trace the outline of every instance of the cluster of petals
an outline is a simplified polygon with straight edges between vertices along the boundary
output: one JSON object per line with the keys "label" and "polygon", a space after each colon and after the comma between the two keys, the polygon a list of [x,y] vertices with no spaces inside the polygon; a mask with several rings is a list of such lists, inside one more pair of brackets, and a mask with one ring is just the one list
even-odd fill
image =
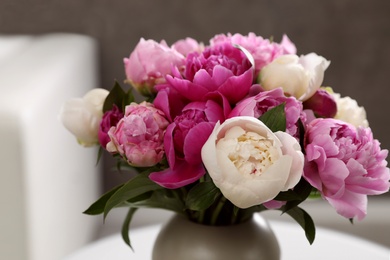
{"label": "cluster of petals", "polygon": [[292,97],[286,97],[283,92],[282,88],[278,88],[270,91],[263,91],[254,96],[249,97],[243,100],[236,105],[229,115],[229,118],[239,116],[250,116],[258,118],[266,112],[271,109],[281,104],[285,104],[286,126],[286,132],[291,135],[298,137],[299,133],[298,128],[298,121],[300,118],[304,124],[306,117],[302,110],[303,110],[302,103]]}
{"label": "cluster of petals", "polygon": [[174,71],[173,75],[167,75],[166,80],[168,85],[175,90],[181,95],[191,101],[204,101],[216,95],[222,95],[228,100],[230,104],[235,104],[247,95],[253,82],[253,67],[246,55],[238,48],[229,43],[223,43],[217,45],[206,47],[202,53],[195,52],[189,53],[186,59],[184,75],[181,75],[179,70]]}
{"label": "cluster of petals", "polygon": [[351,219],[356,217],[359,220],[365,217],[367,209],[367,195],[377,195],[388,191],[390,186],[390,174],[386,159],[388,151],[381,149],[379,142],[374,139],[370,128],[357,127],[339,120],[327,118],[328,119],[315,119],[308,125],[305,137],[305,142],[306,160],[304,172],[305,179],[314,187],[319,190],[322,195],[336,210],[340,215]]}
{"label": "cluster of petals", "polygon": [[296,54],[296,48],[295,46],[286,35],[283,35],[282,41],[279,43],[273,42],[268,39],[266,39],[251,32],[246,36],[237,33],[233,35],[229,33],[225,35],[226,34],[219,34],[213,37],[210,41],[210,45],[216,45],[225,42],[227,42],[241,46],[247,50],[253,57],[255,62],[255,67],[256,69],[255,74],[257,75],[263,67],[271,62],[277,57],[281,55],[292,54]]}
{"label": "cluster of petals", "polygon": [[158,110],[151,103],[143,102],[140,104],[132,103],[126,107],[124,117],[118,122],[116,126],[111,127],[108,133],[111,141],[106,145],[106,149],[110,152],[115,153],[119,153],[130,165],[142,167],[152,166],[161,161],[164,155],[163,141],[166,128],[169,123],[162,111]]}
{"label": "cluster of petals", "polygon": [[104,148],[106,148],[107,143],[110,142],[110,138],[108,134],[108,131],[112,128],[110,127],[116,126],[119,121],[124,117],[124,113],[115,105],[112,106],[114,107],[110,110],[105,112],[103,115],[99,128],[98,137],[100,145]]}
{"label": "cluster of petals", "polygon": [[221,191],[224,196],[235,205],[240,208],[246,208],[273,200],[280,191],[285,191],[295,186],[301,178],[302,174],[304,159],[300,146],[296,139],[284,132],[279,131],[274,133],[263,123],[259,120],[250,116],[239,116],[228,119],[221,124],[218,123],[202,149],[202,158],[206,168],[214,183]]}
{"label": "cluster of petals", "polygon": [[154,86],[159,83],[165,82],[165,76],[171,73],[171,66],[183,66],[185,58],[183,54],[168,46],[164,40],[158,43],[153,40],[145,40],[142,38],[128,58],[124,58],[124,64],[127,81],[132,84],[137,91],[144,95],[151,95],[155,93]]}
{"label": "cluster of petals", "polygon": [[159,172],[154,172],[149,177],[155,182],[166,188],[178,188],[194,182],[204,175],[206,172],[203,166],[201,155],[201,150],[203,145],[210,135],[216,122],[224,120],[224,115],[223,110],[218,103],[211,100],[205,101],[198,101],[192,102],[186,105],[181,109],[174,110],[170,110],[169,105],[175,103],[174,98],[180,97],[176,95],[167,95],[166,97],[171,100],[162,103],[163,100],[157,99],[156,105],[163,111],[171,111],[173,114],[172,121],[167,128],[164,139],[164,148],[169,165],[169,168]]}

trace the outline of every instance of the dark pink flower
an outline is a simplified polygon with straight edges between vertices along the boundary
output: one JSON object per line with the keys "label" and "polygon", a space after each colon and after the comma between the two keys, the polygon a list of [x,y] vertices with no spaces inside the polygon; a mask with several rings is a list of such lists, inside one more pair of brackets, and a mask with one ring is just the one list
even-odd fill
{"label": "dark pink flower", "polygon": [[237,116],[250,116],[258,118],[266,112],[271,109],[285,102],[286,126],[286,132],[293,136],[298,136],[298,128],[297,123],[299,119],[305,120],[305,115],[302,111],[302,103],[296,99],[292,97],[286,97],[283,92],[282,88],[278,88],[270,91],[265,91],[261,92],[254,96],[249,97],[238,103],[229,115],[229,118]]}
{"label": "dark pink flower", "polygon": [[151,180],[166,188],[179,188],[195,181],[205,174],[205,170],[202,163],[201,152],[202,147],[208,138],[212,131],[216,122],[224,120],[223,111],[221,107],[215,102],[211,100],[204,102],[193,102],[185,106],[182,113],[174,118],[174,120],[167,128],[164,140],[164,147],[170,168],[160,172],[155,172],[150,175]]}
{"label": "dark pink flower", "polygon": [[317,188],[322,195],[336,210],[341,215],[347,218],[352,218],[356,217],[360,220],[365,217],[367,208],[367,195],[376,195],[384,193],[388,191],[390,186],[390,174],[386,159],[388,152],[387,150],[382,150],[378,141],[374,139],[370,128],[356,128],[352,125],[335,119],[314,119],[307,127],[305,138],[305,142],[306,160],[304,172],[304,177],[313,187]]}
{"label": "dark pink flower", "polygon": [[153,102],[154,106],[164,112],[164,113],[169,121],[169,122],[173,122],[174,118],[178,115],[181,114],[184,107],[188,102],[188,100],[182,97],[175,89],[171,88],[165,84],[160,84],[162,85],[157,85],[156,88],[158,90],[157,95]]}
{"label": "dark pink flower", "polygon": [[253,78],[253,68],[248,59],[242,51],[234,47],[229,43],[225,43],[206,48],[201,54],[195,52],[191,53],[187,56],[184,74],[184,77],[181,76],[178,70],[172,76],[168,75],[166,78],[168,85],[176,90],[182,96],[191,101],[203,101],[209,99],[209,97],[217,93],[223,95],[232,104],[237,102],[247,95],[252,84]]}
{"label": "dark pink flower", "polygon": [[337,111],[337,105],[335,100],[333,96],[323,89],[318,89],[309,99],[303,102],[303,108],[306,109],[311,109],[315,114],[315,115],[319,117],[332,118],[336,115]]}
{"label": "dark pink flower", "polygon": [[98,138],[100,143],[103,148],[106,148],[107,143],[110,141],[110,136],[109,138],[108,132],[112,126],[116,126],[117,123],[123,118],[124,114],[116,105],[115,105],[114,104],[112,110],[105,112],[102,118],[100,125],[98,134]]}

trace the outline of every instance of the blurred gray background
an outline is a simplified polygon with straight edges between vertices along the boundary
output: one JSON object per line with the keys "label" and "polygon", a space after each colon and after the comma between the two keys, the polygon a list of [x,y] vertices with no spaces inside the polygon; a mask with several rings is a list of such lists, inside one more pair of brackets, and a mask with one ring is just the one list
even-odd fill
{"label": "blurred gray background", "polygon": [[[0,0],[0,34],[41,34],[53,32],[69,32],[89,35],[97,39],[100,46],[100,54],[101,87],[110,89],[115,79],[122,83],[124,79],[123,58],[129,55],[141,37],[158,41],[164,39],[170,44],[179,39],[189,36],[206,43],[215,34],[228,32],[246,34],[251,31],[265,38],[273,36],[276,41],[280,41],[285,32],[298,47],[298,54],[315,52],[331,61],[331,67],[326,71],[324,85],[332,86],[336,92],[353,97],[367,110],[369,122],[376,138],[380,140],[383,148],[390,148],[390,125],[388,101],[389,95],[390,43],[390,1],[382,0],[361,1],[357,0],[330,0],[326,1],[314,0],[243,0],[239,1],[205,0],[190,1],[176,0],[154,1],[150,0],[107,1],[101,0],[37,0],[33,1],[19,0]],[[113,162],[106,156],[105,161],[104,186],[105,190],[127,177],[113,173],[108,170]]]}

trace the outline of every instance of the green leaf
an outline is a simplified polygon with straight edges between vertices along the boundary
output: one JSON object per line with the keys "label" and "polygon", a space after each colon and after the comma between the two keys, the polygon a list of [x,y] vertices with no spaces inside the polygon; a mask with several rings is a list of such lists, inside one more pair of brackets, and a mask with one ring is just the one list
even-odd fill
{"label": "green leaf", "polygon": [[309,214],[301,208],[297,207],[295,207],[285,212],[289,215],[304,229],[306,237],[309,243],[311,244],[314,242],[316,230],[315,232],[315,226],[313,221]]}
{"label": "green leaf", "polygon": [[286,117],[284,109],[285,105],[284,103],[281,104],[269,110],[259,117],[259,121],[260,120],[269,128],[274,132],[281,131],[286,131]]}
{"label": "green leaf", "polygon": [[123,184],[114,188],[103,195],[86,210],[83,212],[84,214],[93,215],[98,215],[103,213],[107,202],[116,191],[120,189],[123,185]]}
{"label": "green leaf", "polygon": [[221,194],[219,189],[215,186],[213,182],[209,181],[204,181],[206,182],[201,182],[199,183],[190,190],[187,196],[186,203],[186,207],[187,205],[188,209],[197,211],[204,210],[211,206],[215,201],[220,194]]}
{"label": "green leaf", "polygon": [[138,174],[133,178],[126,183],[121,187],[110,197],[105,206],[104,211],[104,218],[106,217],[110,210],[125,202],[142,194],[148,192],[164,188],[149,179],[149,174]]}
{"label": "green leaf", "polygon": [[286,201],[301,200],[301,196],[294,191],[290,189],[291,190],[283,191],[285,192],[280,192],[274,199],[274,200],[281,201]]}
{"label": "green leaf", "polygon": [[114,86],[113,87],[106,98],[104,103],[103,106],[103,112],[107,112],[107,111],[111,110],[114,104],[122,111],[126,110],[125,109],[125,106],[129,104],[134,101],[134,98],[130,90],[127,92],[124,91],[118,82],[115,82]]}
{"label": "green leaf", "polygon": [[297,206],[306,199],[310,195],[313,188],[304,178],[301,178],[301,179],[298,184],[294,187],[294,192],[301,198],[297,200],[292,200],[287,202],[285,206],[285,210],[287,211]]}
{"label": "green leaf", "polygon": [[129,230],[131,221],[133,216],[137,209],[138,208],[130,208],[122,225],[121,234],[124,241],[130,248],[134,251],[131,245],[129,234]]}
{"label": "green leaf", "polygon": [[303,123],[301,119],[299,119],[298,122],[299,139],[299,140],[303,155],[304,154],[305,154],[304,146],[305,134],[305,128]]}
{"label": "green leaf", "polygon": [[127,202],[127,205],[138,208],[159,208],[169,210],[181,214],[185,211],[185,207],[183,201],[173,194],[178,191],[176,190],[162,189],[153,191],[149,197],[142,200],[131,200]]}

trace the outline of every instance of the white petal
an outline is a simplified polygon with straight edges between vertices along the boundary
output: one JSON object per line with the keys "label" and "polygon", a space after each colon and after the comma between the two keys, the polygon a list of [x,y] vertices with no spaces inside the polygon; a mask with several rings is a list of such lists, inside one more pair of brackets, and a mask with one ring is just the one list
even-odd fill
{"label": "white petal", "polygon": [[328,67],[330,65],[330,61],[326,60],[325,58],[314,53],[309,53],[309,54],[301,56],[299,61],[300,63],[308,73],[310,79],[308,87],[306,92],[302,96],[298,96],[299,100],[303,101],[308,99],[320,88],[323,81],[325,71]]}
{"label": "white petal", "polygon": [[288,178],[283,190],[284,191],[294,187],[300,180],[303,173],[304,160],[304,156],[302,152],[301,153],[301,148],[298,142],[295,138],[288,134],[284,132],[275,132],[276,135],[282,143],[282,148],[283,154],[290,156],[292,159],[292,163]]}

